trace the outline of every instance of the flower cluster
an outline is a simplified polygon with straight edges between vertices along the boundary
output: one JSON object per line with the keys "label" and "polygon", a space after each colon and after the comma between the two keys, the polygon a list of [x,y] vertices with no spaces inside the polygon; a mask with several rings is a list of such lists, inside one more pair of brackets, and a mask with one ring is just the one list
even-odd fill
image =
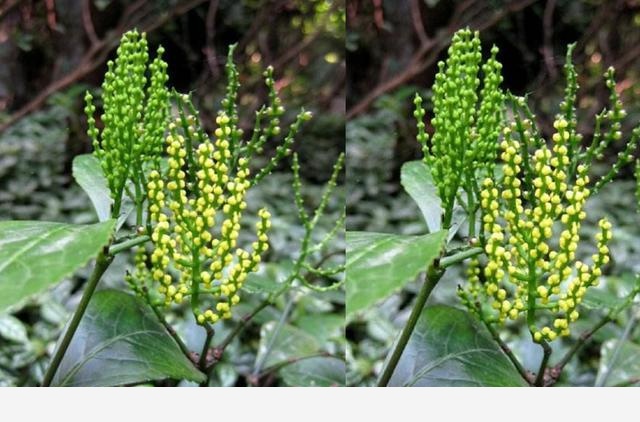
{"label": "flower cluster", "polygon": [[145,183],[148,218],[148,231],[154,248],[149,252],[143,247],[138,250],[134,274],[127,275],[127,281],[136,292],[152,302],[150,285],[154,285],[161,298],[161,305],[179,304],[188,300],[198,323],[204,325],[231,318],[233,306],[240,301],[240,291],[249,273],[255,271],[268,247],[268,231],[271,225],[269,212],[265,209],[259,211],[256,226],[256,240],[249,249],[238,244],[243,213],[247,206],[245,199],[248,190],[273,170],[280,160],[290,153],[290,147],[302,123],[311,118],[311,113],[303,110],[297,116],[286,135],[267,164],[252,174],[250,167],[253,156],[261,151],[265,143],[280,133],[280,118],[285,111],[276,92],[272,69],[266,69],[265,76],[269,99],[268,104],[256,111],[256,122],[251,137],[245,141],[239,123],[236,100],[239,87],[239,76],[233,61],[233,45],[226,66],[228,81],[226,93],[217,116],[213,140],[205,133],[197,117],[197,112],[188,95],[174,95],[179,117],[169,125],[163,149],[167,156],[166,165],[157,160]]}
{"label": "flower cluster", "polygon": [[[434,117],[431,121],[435,131],[430,143],[425,128],[424,118],[425,112],[422,106],[422,99],[417,93],[414,100],[415,108],[414,115],[418,122],[418,140],[422,145],[426,163],[430,168],[444,210],[443,225],[448,228],[451,220],[453,206],[460,189],[467,192],[467,206],[470,214],[475,214],[477,183],[477,174],[491,175],[496,156],[498,139],[503,119],[504,96],[499,86],[502,81],[501,70],[502,65],[495,59],[498,52],[497,46],[492,46],[490,58],[481,66],[482,55],[478,32],[464,29],[457,32],[448,51],[448,61],[438,63],[439,70],[433,89]],[[480,83],[479,73],[482,69],[483,85],[478,96],[478,90]]]}
{"label": "flower cluster", "polygon": [[[167,64],[160,58],[164,51],[160,45],[157,50],[157,57],[147,66],[148,58],[148,47],[145,33],[140,34],[134,30],[124,34],[118,47],[116,60],[107,62],[108,68],[102,88],[103,112],[100,117],[104,126],[102,132],[97,129],[94,115],[96,110],[91,93],[87,92],[85,96],[85,111],[88,122],[88,133],[93,141],[94,153],[99,160],[103,171],[107,179],[114,203],[112,215],[118,216],[123,193],[128,182],[133,182],[137,192],[142,192],[145,181],[145,164],[159,160],[169,115],[169,94],[165,85],[168,79],[167,72]],[[147,71],[151,79],[147,81]]]}
{"label": "flower cluster", "polygon": [[[605,219],[600,220],[601,233],[597,236],[598,252],[592,256],[593,264],[589,265],[576,259],[576,252],[580,239],[580,226],[586,216],[584,205],[590,194],[587,166],[578,165],[575,181],[567,180],[567,170],[571,162],[567,154],[567,143],[570,137],[565,119],[558,119],[554,124],[556,131],[553,135],[551,149],[544,145],[530,155],[512,135],[516,127],[515,123],[503,130],[504,138],[501,144],[504,177],[500,183],[488,178],[484,180],[481,195],[482,222],[486,238],[484,246],[487,260],[484,270],[480,271],[478,259],[474,261],[469,270],[469,288],[460,292],[466,304],[477,311],[476,303],[491,304],[493,320],[502,323],[508,319],[515,320],[522,314],[526,315],[528,324],[536,341],[554,339],[559,335],[570,335],[569,324],[578,318],[577,308],[589,287],[597,285],[603,267],[609,260],[608,242],[611,238],[611,224]],[[539,327],[534,312],[545,309],[555,316],[550,325]],[[521,177],[525,171],[532,186],[523,186]],[[525,189],[531,189],[531,195],[526,195]]]}
{"label": "flower cluster", "polygon": [[[615,88],[612,68],[605,73],[606,84],[611,93],[612,108],[597,115],[593,140],[589,146],[582,146],[582,136],[577,131],[576,109],[577,75],[571,61],[573,46],[569,46],[565,68],[567,86],[559,114],[556,118],[550,144],[540,135],[533,121],[533,115],[522,98],[509,96],[513,109],[513,122],[503,129],[500,158],[503,163],[503,178],[485,178],[480,193],[480,204],[483,228],[480,238],[487,260],[473,259],[468,268],[469,284],[458,291],[465,305],[487,323],[502,323],[525,316],[534,341],[543,342],[570,335],[570,325],[579,318],[579,306],[589,288],[598,284],[603,268],[610,260],[608,245],[612,237],[612,227],[605,217],[601,219],[596,237],[597,251],[592,255],[590,265],[577,258],[581,225],[586,217],[585,206],[586,200],[612,179],[622,166],[631,160],[631,154],[640,134],[640,128],[636,128],[609,172],[593,184],[587,174],[592,164],[613,142],[621,139],[621,122],[625,113]],[[600,127],[606,122],[608,129]]]}
{"label": "flower cluster", "polygon": [[[255,270],[268,246],[267,232],[271,225],[269,212],[261,208],[256,228],[257,238],[249,251],[238,245],[242,214],[246,207],[245,196],[250,185],[249,160],[243,157],[239,158],[235,170],[226,164],[231,156],[229,139],[235,129],[226,112],[220,112],[216,119],[215,142],[207,137],[191,152],[189,139],[195,139],[197,133],[195,116],[187,116],[187,133],[179,131],[180,120],[169,125],[169,134],[166,138],[167,167],[165,171],[154,170],[150,173],[148,183],[149,216],[153,227],[151,238],[153,245],[148,269],[144,258],[145,250],[141,249],[136,271],[130,279],[135,280],[150,279],[157,284],[165,305],[182,303],[189,296],[197,323],[214,322],[232,317],[231,308],[240,301],[239,291],[249,273]],[[205,295],[211,299],[203,305]]]}

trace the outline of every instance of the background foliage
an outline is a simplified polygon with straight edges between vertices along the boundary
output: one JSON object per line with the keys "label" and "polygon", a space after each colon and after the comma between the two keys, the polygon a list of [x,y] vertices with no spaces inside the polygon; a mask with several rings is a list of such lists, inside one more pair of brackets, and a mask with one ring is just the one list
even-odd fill
{"label": "background foliage", "polygon": [[[344,150],[345,68],[344,48],[345,14],[343,1],[257,0],[170,0],[154,1],[90,0],[20,1],[10,0],[0,3],[0,119],[0,220],[10,219],[86,223],[97,221],[89,200],[71,178],[73,157],[91,151],[82,102],[84,89],[97,90],[122,33],[133,28],[147,32],[151,49],[162,43],[169,66],[169,86],[181,92],[191,92],[206,129],[210,130],[225,87],[224,68],[229,43],[238,43],[235,59],[241,75],[241,127],[249,131],[255,109],[266,100],[267,91],[262,82],[262,72],[267,65],[274,66],[277,88],[288,111],[282,120],[289,123],[302,105],[316,116],[302,131],[295,147],[300,156],[305,198],[309,207],[316,205],[322,188],[339,153]],[[331,385],[344,383],[343,292],[313,293],[300,288],[256,316],[255,323],[230,345],[223,361],[216,368],[215,385],[301,385],[312,384]],[[36,385],[42,378],[43,370],[63,327],[78,300],[90,268],[86,268],[44,294],[36,296],[18,310],[0,315],[0,385]],[[263,292],[286,276],[303,231],[294,206],[289,162],[265,180],[247,201],[252,214],[265,205],[274,217],[269,261],[246,288],[255,294],[247,295],[238,316],[256,306]],[[255,377],[254,367],[279,320],[287,335],[280,334],[263,366],[314,354],[319,355]],[[205,337],[185,313],[178,312],[170,318],[192,350],[200,349]],[[101,282],[101,288],[127,289],[121,278],[131,261],[127,254],[118,257]],[[317,237],[330,229],[342,210],[344,191],[339,188],[317,230]],[[344,246],[341,239],[332,245],[327,263],[340,264]],[[222,338],[229,327],[221,325],[215,337]]]}
{"label": "background foliage", "polygon": [[[347,2],[347,26],[348,94],[347,99],[348,231],[362,230],[401,234],[424,234],[427,229],[419,209],[400,184],[401,164],[421,157],[419,145],[415,138],[412,97],[417,90],[426,99],[425,106],[430,107],[430,91],[437,69],[436,63],[445,57],[451,35],[460,28],[480,29],[485,57],[494,42],[500,49],[498,60],[503,63],[504,88],[518,95],[526,95],[546,138],[553,132],[552,123],[565,86],[562,68],[567,44],[577,42],[574,58],[581,88],[578,94],[578,131],[586,135],[583,142],[590,142],[593,129],[593,115],[606,106],[608,95],[601,75],[608,66],[616,67],[617,89],[629,114],[627,125],[635,126],[640,119],[639,47],[640,31],[640,2],[629,0],[594,1],[530,0],[514,1],[354,0]],[[593,236],[599,216],[607,216],[614,226],[613,263],[607,270],[606,281],[589,305],[592,309],[576,328],[580,333],[600,320],[606,299],[613,300],[629,290],[639,266],[633,256],[640,244],[632,168],[626,167],[616,181],[587,203],[586,210],[591,219],[584,226],[584,237]],[[416,282],[349,320],[347,328],[348,385],[373,385],[391,345],[407,319],[420,284]],[[559,385],[593,385],[603,366],[611,362],[612,350],[616,344],[622,344],[606,385],[639,380],[631,365],[623,370],[625,358],[640,340],[634,316],[639,310],[633,307],[616,322],[605,327],[565,370]],[[462,265],[449,268],[429,300],[429,307],[438,304],[461,307],[454,291],[465,278]],[[530,342],[523,331],[513,328],[505,338],[528,370],[535,371],[541,357],[540,347]],[[560,356],[571,343],[562,341],[554,343],[554,357]],[[614,162],[618,151],[614,148],[603,161]],[[617,343],[627,327],[629,332],[623,343]],[[595,170],[599,175],[607,171],[604,167]],[[629,134],[631,127],[623,127],[623,133]]]}

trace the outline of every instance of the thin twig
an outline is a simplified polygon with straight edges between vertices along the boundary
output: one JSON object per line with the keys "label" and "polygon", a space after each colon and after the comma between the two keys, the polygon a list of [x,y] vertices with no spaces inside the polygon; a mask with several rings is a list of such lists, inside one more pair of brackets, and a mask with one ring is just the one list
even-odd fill
{"label": "thin twig", "polygon": [[286,322],[288,318],[294,303],[295,303],[295,298],[291,297],[287,303],[273,331],[266,348],[264,352],[259,357],[256,361],[251,377],[258,377],[262,370],[264,365],[267,361],[276,343],[282,329]]}
{"label": "thin twig", "polygon": [[524,380],[530,384],[534,383],[533,382],[531,375],[522,365],[509,346],[501,339],[499,334],[491,324],[483,319],[481,320],[492,336],[509,359],[517,370]]}
{"label": "thin twig", "polygon": [[429,38],[425,32],[421,14],[420,9],[420,0],[412,0],[410,5],[411,7],[411,14],[413,26],[417,36],[421,44],[425,44],[429,42]]}
{"label": "thin twig", "polygon": [[253,385],[258,385],[261,379],[282,369],[287,366],[297,363],[304,360],[320,357],[332,358],[337,360],[344,361],[344,359],[330,353],[326,352],[319,352],[304,356],[299,357],[289,358],[282,361],[274,364],[266,368],[259,374],[255,377],[249,377],[249,383]]}
{"label": "thin twig", "polygon": [[85,32],[90,41],[92,45],[99,43],[99,39],[96,33],[93,23],[91,15],[91,11],[90,0],[82,0],[82,19]]}
{"label": "thin twig", "polygon": [[631,336],[631,334],[634,330],[638,322],[640,316],[632,307],[631,314],[622,334],[616,342],[615,347],[607,365],[604,368],[600,377],[598,377],[594,385],[596,387],[600,387],[604,386],[611,373],[611,371],[619,357],[621,350],[623,346]]}
{"label": "thin twig", "polygon": [[[163,326],[168,333],[174,340],[178,345],[183,354],[190,360],[192,360],[192,354],[186,345],[172,326],[167,322],[159,308],[155,306],[148,301],[150,307],[158,320]],[[148,296],[148,290],[144,289],[147,294]]]}

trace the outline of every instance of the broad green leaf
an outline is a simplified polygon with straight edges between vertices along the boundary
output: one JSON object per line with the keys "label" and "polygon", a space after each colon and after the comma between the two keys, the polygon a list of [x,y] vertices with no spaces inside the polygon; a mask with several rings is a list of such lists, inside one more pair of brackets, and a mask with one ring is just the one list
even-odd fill
{"label": "broad green leaf", "polygon": [[438,257],[446,237],[447,231],[440,231],[430,234],[417,236],[362,232],[346,232],[347,249],[346,272],[346,312],[348,318],[355,313],[371,306],[399,290],[409,282],[415,279],[420,272],[425,271],[434,259]]}
{"label": "broad green leaf", "polygon": [[30,221],[0,221],[0,312],[34,294],[42,292],[48,287],[60,281],[83,266],[107,244],[113,229],[115,221],[109,220],[101,223],[90,225],[77,225],[58,223]]}
{"label": "broad green leaf", "polygon": [[110,218],[112,201],[108,184],[98,160],[93,154],[83,154],[75,157],[72,166],[72,172],[76,181],[88,195],[93,205],[99,220],[104,221]]}
{"label": "broad green leaf", "polygon": [[[601,349],[601,356],[599,368],[596,380],[596,385],[611,386],[625,386],[638,384],[640,379],[640,345],[627,341],[618,347],[619,341],[614,338],[603,343]],[[606,372],[609,372],[605,381],[604,377]],[[614,352],[618,348],[618,352]]]}
{"label": "broad green leaf", "polygon": [[28,341],[27,331],[23,323],[18,319],[11,315],[0,315],[0,337],[17,343],[27,343]]}
{"label": "broad green leaf", "polygon": [[[301,358],[315,353],[320,350],[320,345],[314,337],[305,332],[300,329],[287,324],[283,325],[276,331],[277,324],[274,320],[265,324],[261,327],[260,340],[258,351],[256,358],[256,362],[263,361],[262,368],[264,369],[292,358]],[[265,357],[268,349],[271,344],[271,352]],[[275,339],[272,343],[272,339],[275,333]]]}
{"label": "broad green leaf", "polygon": [[484,328],[466,312],[449,306],[432,306],[424,309],[420,318],[390,381],[389,386],[523,386],[527,385],[510,361]]}
{"label": "broad green leaf", "polygon": [[401,183],[406,191],[418,205],[422,213],[430,233],[436,232],[441,229],[441,217],[442,213],[441,202],[429,168],[423,161],[412,161],[404,163],[401,169]]}
{"label": "broad green leaf", "polygon": [[332,357],[323,357],[321,356],[302,360],[284,367],[279,372],[286,384],[290,386],[301,387],[318,387],[343,386],[345,383],[346,365],[342,360]]}
{"label": "broad green leaf", "polygon": [[[93,154],[85,154],[74,157],[72,173],[76,181],[88,195],[95,209],[99,221],[104,221],[110,218],[112,201],[108,184],[98,160]],[[124,196],[120,213],[117,220],[116,229],[121,227],[135,208],[133,201],[128,196]]]}
{"label": "broad green leaf", "polygon": [[334,338],[344,338],[343,328],[345,324],[344,315],[338,315],[331,313],[309,313],[301,315],[295,322],[295,325],[307,333],[316,338],[319,343]]}
{"label": "broad green leaf", "polygon": [[158,321],[154,314],[144,303],[134,296],[115,290],[105,290],[95,293],[53,380],[53,385],[62,386],[115,386],[169,378],[201,382],[205,378],[182,352],[177,344]]}

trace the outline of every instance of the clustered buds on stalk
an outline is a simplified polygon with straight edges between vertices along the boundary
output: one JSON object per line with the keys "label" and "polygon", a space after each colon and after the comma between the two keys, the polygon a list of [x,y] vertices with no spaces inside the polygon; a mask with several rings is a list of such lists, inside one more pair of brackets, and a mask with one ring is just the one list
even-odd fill
{"label": "clustered buds on stalk", "polygon": [[[214,143],[207,136],[194,152],[189,153],[186,138],[194,139],[196,135],[196,122],[194,116],[187,116],[187,133],[180,133],[178,129],[179,121],[169,126],[170,132],[166,139],[166,151],[169,158],[166,171],[153,170],[149,176],[148,189],[150,219],[154,228],[151,235],[153,250],[150,256],[151,268],[147,269],[142,258],[134,277],[144,279],[147,272],[152,280],[159,285],[158,290],[164,297],[164,304],[180,303],[190,295],[194,315],[200,324],[207,322],[214,323],[221,318],[231,318],[231,308],[240,301],[239,291],[249,273],[255,270],[268,246],[267,232],[271,224],[269,212],[265,209],[258,211],[259,220],[256,226],[257,238],[250,251],[238,246],[238,239],[242,214],[246,207],[245,196],[250,184],[249,160],[244,157],[239,157],[236,169],[231,169],[226,163],[231,158],[230,138],[235,129],[225,111],[221,111],[216,120],[217,126]],[[213,298],[206,310],[202,310],[200,298],[206,294]]]}
{"label": "clustered buds on stalk", "polygon": [[[511,136],[516,127],[515,123],[504,129],[504,139],[501,145],[504,176],[500,183],[488,178],[484,180],[481,195],[481,212],[486,241],[484,245],[487,261],[481,273],[478,258],[472,260],[469,270],[469,286],[460,292],[464,302],[477,312],[487,312],[483,309],[476,309],[476,303],[491,305],[493,321],[503,323],[508,319],[515,320],[522,314],[527,315],[527,321],[536,341],[556,339],[557,335],[570,335],[569,324],[579,318],[577,308],[589,287],[598,285],[603,266],[609,262],[608,242],[611,238],[611,224],[605,219],[600,220],[601,233],[597,236],[598,252],[592,256],[593,264],[589,265],[575,258],[580,238],[579,230],[586,215],[584,205],[591,192],[587,186],[589,182],[586,165],[578,165],[575,181],[566,180],[570,161],[566,142],[569,138],[566,119],[555,121],[556,132],[553,136],[553,147],[542,146],[530,156],[522,157],[530,152],[523,150],[521,143]],[[545,309],[555,316],[551,324],[540,327],[534,315],[537,309]],[[528,172],[533,186],[523,186],[520,176],[524,170]],[[525,196],[529,188],[534,195]]]}
{"label": "clustered buds on stalk", "polygon": [[[157,163],[161,155],[164,135],[169,116],[169,93],[166,87],[167,77],[167,64],[160,58],[164,51],[163,47],[158,47],[156,58],[148,65],[148,47],[145,33],[140,34],[135,29],[124,34],[118,47],[116,60],[107,62],[108,68],[102,87],[103,112],[101,118],[104,128],[101,132],[97,129],[94,115],[96,108],[93,103],[93,97],[89,91],[85,96],[85,111],[88,122],[88,133],[93,141],[94,153],[99,160],[114,201],[112,216],[117,217],[120,211],[122,197],[128,183],[132,182],[137,195],[141,193],[145,184],[145,166],[152,162]],[[147,82],[147,71],[151,78]]]}
{"label": "clustered buds on stalk", "polygon": [[[504,95],[499,86],[502,81],[501,71],[502,65],[495,59],[499,49],[494,45],[491,50],[491,57],[481,66],[482,57],[479,34],[468,29],[457,31],[449,48],[447,61],[438,63],[439,69],[433,89],[434,117],[431,121],[435,131],[430,141],[425,129],[424,117],[425,111],[422,106],[422,99],[417,93],[414,100],[418,131],[417,139],[422,145],[425,163],[429,166],[441,200],[444,212],[443,219],[443,227],[450,227],[454,203],[461,189],[467,194],[465,207],[470,215],[475,215],[478,199],[478,177],[493,175],[497,148],[497,142],[503,120]],[[480,69],[482,73],[482,88],[478,95]]]}
{"label": "clustered buds on stalk", "polygon": [[[276,92],[272,69],[268,68],[264,74],[268,91],[268,104],[257,111],[252,137],[245,142],[239,123],[237,100],[239,77],[233,59],[234,46],[230,47],[226,70],[228,80],[227,91],[217,115],[213,140],[205,133],[197,117],[197,112],[187,95],[174,94],[178,115],[174,123],[169,123],[169,94],[165,87],[167,66],[161,59],[162,47],[158,47],[158,57],[149,65],[150,83],[145,92],[148,54],[145,35],[133,31],[124,35],[115,62],[111,62],[103,86],[104,113],[102,117],[104,128],[101,135],[96,127],[91,95],[87,94],[87,111],[89,122],[89,134],[94,140],[95,154],[102,166],[114,199],[114,216],[117,215],[125,188],[136,203],[140,218],[146,200],[147,217],[145,230],[150,237],[152,246],[150,252],[144,245],[136,251],[136,270],[125,278],[135,292],[143,297],[154,307],[181,303],[188,299],[197,322],[204,325],[231,318],[233,306],[240,301],[239,291],[250,272],[254,271],[268,247],[268,230],[271,225],[269,212],[265,209],[259,210],[255,241],[249,249],[238,244],[247,191],[275,168],[281,159],[290,154],[290,148],[303,122],[311,118],[311,112],[302,110],[266,165],[252,175],[250,167],[253,156],[261,151],[268,141],[281,133],[280,119],[285,111]],[[132,183],[136,192],[129,192]]]}
{"label": "clustered buds on stalk", "polygon": [[[613,142],[621,139],[621,121],[625,114],[615,88],[612,69],[606,70],[605,79],[611,93],[612,110],[605,110],[597,115],[593,142],[587,148],[581,145],[582,136],[578,133],[575,106],[578,79],[570,58],[573,46],[569,46],[565,68],[567,88],[556,120],[550,146],[539,134],[533,122],[533,117],[522,98],[510,97],[514,110],[514,121],[503,129],[500,158],[503,165],[503,178],[486,178],[482,185],[480,205],[483,229],[480,237],[487,259],[472,258],[468,270],[469,285],[458,290],[464,304],[481,319],[490,324],[515,320],[524,315],[535,342],[551,341],[561,336],[570,336],[570,325],[580,317],[578,308],[589,288],[598,285],[603,268],[610,260],[608,245],[612,237],[612,224],[605,218],[600,219],[596,236],[597,252],[591,256],[592,264],[577,259],[581,224],[586,217],[584,206],[588,198],[611,180],[622,166],[631,161],[631,154],[640,135],[640,128],[633,129],[631,138],[608,173],[596,183],[590,184],[589,170],[594,160]],[[601,126],[604,121],[610,125],[604,133]],[[528,117],[522,118],[521,111]]]}

